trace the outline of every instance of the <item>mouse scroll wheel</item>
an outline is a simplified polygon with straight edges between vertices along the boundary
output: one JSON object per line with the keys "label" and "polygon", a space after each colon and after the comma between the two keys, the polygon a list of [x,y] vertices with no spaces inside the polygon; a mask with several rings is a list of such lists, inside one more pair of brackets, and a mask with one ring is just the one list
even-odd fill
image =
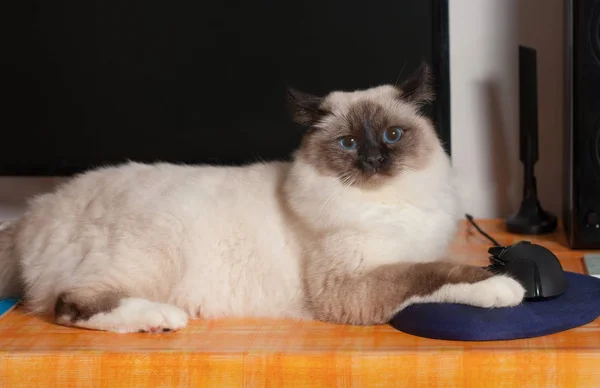
{"label": "mouse scroll wheel", "polygon": [[495,265],[505,266],[506,264],[506,262],[494,256],[490,256],[489,258],[490,262],[494,264]]}
{"label": "mouse scroll wheel", "polygon": [[496,247],[491,247],[488,249],[488,253],[496,257],[500,257],[506,249],[507,248],[503,247],[495,246]]}

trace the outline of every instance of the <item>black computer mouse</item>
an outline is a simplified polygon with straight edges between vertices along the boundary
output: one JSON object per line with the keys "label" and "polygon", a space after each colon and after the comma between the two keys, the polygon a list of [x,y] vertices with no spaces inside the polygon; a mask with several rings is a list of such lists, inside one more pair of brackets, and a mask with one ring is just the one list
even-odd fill
{"label": "black computer mouse", "polygon": [[567,284],[562,266],[556,256],[549,250],[541,245],[533,244],[527,241],[522,241],[506,247],[492,247],[488,251],[492,256],[490,257],[491,265],[487,268],[495,273],[508,275],[519,281],[526,290],[525,300],[532,301],[540,301],[555,298],[566,292]]}

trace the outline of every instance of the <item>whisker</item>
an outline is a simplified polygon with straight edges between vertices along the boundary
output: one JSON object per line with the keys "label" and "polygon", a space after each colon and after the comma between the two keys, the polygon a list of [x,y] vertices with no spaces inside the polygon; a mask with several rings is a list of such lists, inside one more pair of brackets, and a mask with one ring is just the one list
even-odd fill
{"label": "whisker", "polygon": [[395,86],[398,86],[398,83],[402,75],[404,70],[405,70],[407,63],[407,61],[406,60],[395,82],[394,83]]}
{"label": "whisker", "polygon": [[339,191],[343,188],[341,185],[336,187],[326,199],[320,207],[318,212],[317,213],[317,219],[321,218],[322,213],[332,200],[335,195],[336,195],[338,191]]}
{"label": "whisker", "polygon": [[327,206],[331,204],[343,191],[351,186],[355,183],[351,174],[345,174],[340,177],[340,183],[332,192],[323,203],[320,207],[317,213],[317,219],[320,219],[324,210],[325,210]]}

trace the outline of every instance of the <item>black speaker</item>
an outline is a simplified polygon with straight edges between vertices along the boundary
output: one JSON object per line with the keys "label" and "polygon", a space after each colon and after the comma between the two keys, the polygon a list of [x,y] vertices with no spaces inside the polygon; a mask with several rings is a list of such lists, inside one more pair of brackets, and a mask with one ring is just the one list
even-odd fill
{"label": "black speaker", "polygon": [[565,0],[565,91],[565,136],[564,143],[565,149],[563,211],[563,221],[568,243],[571,248],[592,249],[600,248],[600,0]]}

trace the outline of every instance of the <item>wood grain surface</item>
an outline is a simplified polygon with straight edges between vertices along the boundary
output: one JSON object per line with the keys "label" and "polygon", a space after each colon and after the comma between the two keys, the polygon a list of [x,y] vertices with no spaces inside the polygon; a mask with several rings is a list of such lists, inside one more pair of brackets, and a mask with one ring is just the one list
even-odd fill
{"label": "wood grain surface", "polygon": [[[156,335],[142,334],[116,334],[61,327],[42,317],[28,316],[18,307],[0,320],[0,386],[7,387],[200,387],[319,387],[324,386],[363,387],[451,387],[455,386],[476,387],[600,387],[600,319],[585,326],[549,336],[516,341],[462,342],[433,340],[407,335],[388,326],[360,327],[282,320],[233,319],[219,320],[196,320],[180,332]],[[534,238],[511,235],[505,232],[502,223],[496,220],[478,220],[481,226],[504,245],[524,239],[544,245],[557,254],[566,271],[583,272],[583,251],[572,251],[567,246],[561,229],[553,234]],[[491,244],[468,224],[463,222],[452,247],[452,259],[474,264],[487,264],[487,249]]]}

